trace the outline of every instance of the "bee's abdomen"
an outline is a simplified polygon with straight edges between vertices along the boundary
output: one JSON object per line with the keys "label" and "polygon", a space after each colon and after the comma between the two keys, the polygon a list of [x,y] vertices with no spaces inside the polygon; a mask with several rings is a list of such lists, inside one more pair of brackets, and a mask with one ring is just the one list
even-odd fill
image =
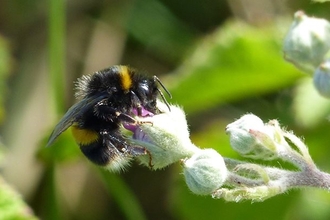
{"label": "bee's abdomen", "polygon": [[112,151],[114,149],[110,149],[104,146],[101,139],[97,141],[93,142],[86,145],[84,145],[80,144],[80,148],[83,154],[92,162],[96,164],[101,166],[105,166],[110,163],[114,156],[115,156]]}

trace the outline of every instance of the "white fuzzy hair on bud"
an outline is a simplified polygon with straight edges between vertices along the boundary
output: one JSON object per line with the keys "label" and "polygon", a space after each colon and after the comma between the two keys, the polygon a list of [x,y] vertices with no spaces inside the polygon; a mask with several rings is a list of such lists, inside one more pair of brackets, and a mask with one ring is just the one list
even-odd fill
{"label": "white fuzzy hair on bud", "polygon": [[227,169],[224,160],[221,155],[212,149],[204,149],[197,152],[191,157],[183,161],[184,167],[184,174],[187,186],[194,193],[200,195],[208,195],[213,193],[223,185],[226,180],[227,176]]}
{"label": "white fuzzy hair on bud", "polygon": [[159,102],[157,107],[159,108],[162,113],[151,117],[143,118],[148,123],[144,123],[136,129],[135,134],[136,142],[143,141],[143,146],[150,152],[151,158],[147,155],[141,156],[139,158],[141,163],[145,165],[150,165],[150,161],[153,169],[160,169],[165,167],[184,158],[189,157],[200,149],[191,143],[187,122],[183,110],[177,106],[171,105],[169,110],[165,103]]}

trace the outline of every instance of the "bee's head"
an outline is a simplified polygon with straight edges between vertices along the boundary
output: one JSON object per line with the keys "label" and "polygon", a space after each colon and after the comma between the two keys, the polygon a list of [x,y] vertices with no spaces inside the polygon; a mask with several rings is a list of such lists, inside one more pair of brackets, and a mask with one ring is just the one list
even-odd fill
{"label": "bee's head", "polygon": [[132,92],[136,95],[140,102],[142,107],[146,110],[151,112],[154,114],[160,113],[160,112],[156,106],[157,104],[157,99],[158,95],[160,95],[164,102],[168,107],[169,109],[169,105],[160,89],[159,90],[158,84],[160,84],[163,88],[169,95],[171,98],[171,94],[169,92],[160,81],[156,76],[155,76],[151,78],[141,79],[136,83],[132,90]]}

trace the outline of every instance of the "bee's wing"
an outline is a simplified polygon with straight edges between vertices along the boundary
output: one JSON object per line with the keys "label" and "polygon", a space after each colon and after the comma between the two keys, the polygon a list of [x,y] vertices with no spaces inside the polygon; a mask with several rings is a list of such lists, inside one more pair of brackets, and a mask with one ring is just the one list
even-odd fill
{"label": "bee's wing", "polygon": [[53,131],[50,137],[46,146],[50,146],[56,139],[60,134],[70,127],[73,123],[77,121],[77,118],[100,101],[106,97],[104,96],[98,95],[100,96],[94,96],[85,98],[80,101],[72,106],[65,114],[60,121],[56,126]]}

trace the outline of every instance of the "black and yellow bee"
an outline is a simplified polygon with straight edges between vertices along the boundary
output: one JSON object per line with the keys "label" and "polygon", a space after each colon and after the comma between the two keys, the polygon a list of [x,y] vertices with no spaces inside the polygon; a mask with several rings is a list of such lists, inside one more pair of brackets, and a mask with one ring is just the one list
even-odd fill
{"label": "black and yellow bee", "polygon": [[119,170],[133,157],[148,154],[147,150],[143,147],[130,144],[122,133],[120,127],[124,124],[135,124],[139,122],[133,116],[142,116],[158,114],[160,112],[156,105],[159,94],[168,107],[169,106],[157,84],[160,84],[167,93],[171,96],[168,91],[156,76],[149,77],[139,73],[135,70],[126,66],[113,66],[90,75],[84,76],[77,81],[77,89],[76,96],[81,100],[70,108],[56,126],[49,139],[47,146],[51,145],[60,134],[70,127],[74,138],[83,153],[89,160],[98,165],[107,167],[113,170]]}

